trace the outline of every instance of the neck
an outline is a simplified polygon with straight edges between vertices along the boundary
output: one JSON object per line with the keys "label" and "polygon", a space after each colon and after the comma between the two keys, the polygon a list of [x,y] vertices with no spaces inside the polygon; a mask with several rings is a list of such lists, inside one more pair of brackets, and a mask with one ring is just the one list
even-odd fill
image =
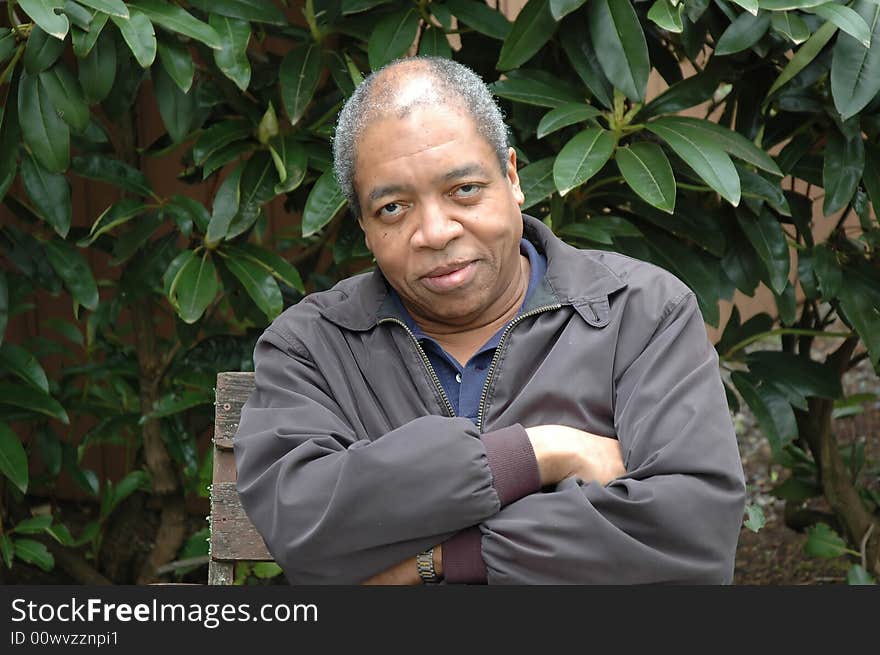
{"label": "neck", "polygon": [[415,315],[412,316],[424,333],[437,341],[448,352],[463,364],[494,334],[516,316],[526,296],[530,274],[530,264],[527,256],[520,255],[518,274],[508,287],[490,307],[479,316],[461,325],[456,325],[427,320]]}

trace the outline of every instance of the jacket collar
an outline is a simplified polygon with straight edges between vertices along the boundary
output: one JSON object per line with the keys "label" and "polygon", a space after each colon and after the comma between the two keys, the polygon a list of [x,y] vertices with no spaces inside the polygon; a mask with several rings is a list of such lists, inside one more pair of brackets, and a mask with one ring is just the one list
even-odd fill
{"label": "jacket collar", "polygon": [[[609,321],[610,309],[609,296],[625,287],[627,283],[601,261],[596,252],[576,249],[561,240],[541,221],[523,213],[524,237],[533,243],[547,258],[548,267],[543,281],[530,300],[530,308],[550,304],[572,305],[587,323],[596,327],[604,327]],[[354,293],[335,304],[319,310],[324,317],[343,328],[356,331],[371,330],[382,318],[400,318],[388,292],[388,284],[377,267],[371,274],[367,274]]]}

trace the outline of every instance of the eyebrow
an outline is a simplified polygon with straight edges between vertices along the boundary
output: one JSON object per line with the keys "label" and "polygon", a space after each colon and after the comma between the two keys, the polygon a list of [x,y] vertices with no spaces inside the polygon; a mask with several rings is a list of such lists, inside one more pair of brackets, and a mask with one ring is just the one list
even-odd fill
{"label": "eyebrow", "polygon": [[[488,176],[488,174],[483,166],[475,163],[455,168],[441,175],[434,178],[434,182],[447,182],[475,175],[482,176]],[[387,196],[391,196],[409,190],[408,186],[396,184],[389,184],[376,187],[372,189],[368,195],[368,199],[372,202],[379,200]]]}

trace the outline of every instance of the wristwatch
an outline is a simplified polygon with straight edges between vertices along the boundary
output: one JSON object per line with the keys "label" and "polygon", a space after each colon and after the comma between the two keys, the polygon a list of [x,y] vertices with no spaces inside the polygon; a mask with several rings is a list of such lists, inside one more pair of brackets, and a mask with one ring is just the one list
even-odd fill
{"label": "wristwatch", "polygon": [[430,584],[437,583],[441,580],[437,575],[434,567],[433,554],[433,547],[416,556],[417,571],[424,584]]}

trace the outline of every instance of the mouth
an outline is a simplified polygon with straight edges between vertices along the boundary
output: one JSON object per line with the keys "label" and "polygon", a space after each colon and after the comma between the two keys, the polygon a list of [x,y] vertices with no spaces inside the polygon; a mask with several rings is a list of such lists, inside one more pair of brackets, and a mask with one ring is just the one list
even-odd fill
{"label": "mouth", "polygon": [[469,281],[473,274],[475,269],[475,261],[461,261],[434,268],[421,278],[423,283],[431,289],[438,292],[450,291],[464,284]]}

